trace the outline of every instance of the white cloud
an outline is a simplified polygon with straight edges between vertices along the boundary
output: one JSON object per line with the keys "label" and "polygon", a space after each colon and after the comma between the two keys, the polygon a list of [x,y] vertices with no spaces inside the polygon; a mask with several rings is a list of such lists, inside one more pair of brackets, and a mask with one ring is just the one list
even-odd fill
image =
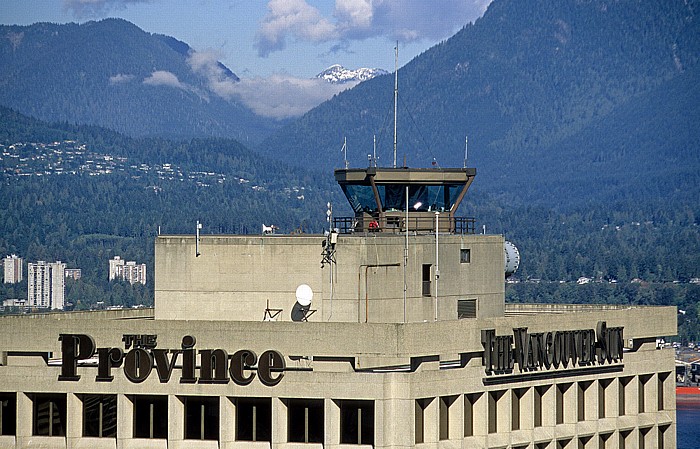
{"label": "white cloud", "polygon": [[439,39],[448,37],[461,27],[481,16],[491,0],[444,0],[433,2],[409,0],[336,0],[333,18],[324,18],[320,11],[303,0],[269,0],[268,5],[268,13],[261,24],[258,31],[256,45],[259,55],[266,56],[285,47],[287,39],[292,38],[314,42],[359,40],[380,36],[405,42],[423,39]]}
{"label": "white cloud", "polygon": [[96,17],[101,16],[110,11],[116,9],[121,9],[125,7],[129,4],[142,3],[146,3],[151,0],[63,0],[64,9],[71,11],[77,17]]}
{"label": "white cloud", "polygon": [[268,78],[262,78],[244,79],[237,83],[232,92],[237,96],[258,115],[280,119],[296,117],[300,116],[321,103],[342,91],[352,87],[358,83],[349,83],[342,85],[334,85],[319,79],[302,79],[279,75],[275,75]]}
{"label": "white cloud", "polygon": [[[353,86],[358,83],[347,83],[342,85],[334,85],[319,79],[304,79],[281,75],[276,75],[266,78],[254,78],[237,80],[225,74],[223,67],[219,65],[217,52],[212,51],[196,52],[192,51],[188,59],[188,63],[194,72],[204,77],[209,90],[223,99],[230,100],[236,99],[241,101],[258,115],[278,119],[292,118],[300,116],[336,94]],[[164,74],[157,77],[162,83],[169,82],[174,86],[177,79],[172,79]]]}
{"label": "white cloud", "polygon": [[166,71],[154,71],[151,75],[143,80],[144,84],[156,86],[165,86],[178,88],[184,90],[189,90],[187,86],[179,81],[176,75],[170,72]]}
{"label": "white cloud", "polygon": [[267,6],[269,11],[262,23],[256,36],[257,40],[258,53],[263,56],[267,56],[270,52],[283,49],[285,47],[287,35],[293,35],[299,38],[312,41],[325,41],[335,37],[335,26],[321,15],[317,9],[307,4],[305,0],[270,0]]}
{"label": "white cloud", "polygon": [[112,84],[117,84],[124,83],[132,81],[135,77],[134,75],[128,74],[122,74],[120,73],[109,77],[109,83]]}

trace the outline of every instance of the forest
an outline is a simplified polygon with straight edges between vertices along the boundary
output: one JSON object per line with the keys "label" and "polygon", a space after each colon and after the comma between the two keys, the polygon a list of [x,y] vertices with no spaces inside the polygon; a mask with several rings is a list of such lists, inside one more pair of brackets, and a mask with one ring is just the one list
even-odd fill
{"label": "forest", "polygon": [[[4,147],[0,196],[0,254],[16,254],[28,261],[64,261],[68,268],[81,268],[84,276],[79,281],[66,280],[66,300],[75,308],[153,306],[154,237],[158,234],[194,233],[196,220],[204,223],[203,233],[259,234],[262,223],[278,225],[281,232],[323,232],[327,201],[333,202],[336,215],[350,214],[350,209],[330,174],[295,168],[259,156],[233,140],[211,139],[176,141],[161,139],[132,139],[100,128],[41,123],[4,109],[0,115],[1,143]],[[484,225],[487,233],[501,234],[517,245],[523,258],[520,268],[506,288],[507,301],[518,302],[602,303],[677,306],[679,310],[679,338],[689,342],[700,339],[699,311],[700,285],[689,282],[700,275],[700,205],[682,202],[656,201],[589,204],[566,210],[509,203],[507,197],[482,191],[477,180],[458,214],[475,218],[480,231]],[[128,169],[100,175],[89,173],[17,176],[8,146],[22,141],[51,142],[72,139],[91,152],[123,158],[126,167],[178,166],[183,172],[217,171],[227,179],[221,183],[203,184],[186,179],[165,179],[153,170],[134,173]],[[116,255],[148,265],[149,281],[146,286],[108,281],[108,260]],[[1,284],[0,298],[26,298],[26,279],[22,284]],[[576,282],[582,276],[591,280],[583,286]]]}

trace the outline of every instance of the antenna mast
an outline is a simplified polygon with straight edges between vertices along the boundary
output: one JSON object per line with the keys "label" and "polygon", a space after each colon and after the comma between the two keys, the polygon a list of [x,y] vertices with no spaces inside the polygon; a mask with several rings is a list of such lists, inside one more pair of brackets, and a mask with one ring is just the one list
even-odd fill
{"label": "antenna mast", "polygon": [[349,166],[348,164],[347,155],[347,141],[345,136],[344,138],[344,143],[341,150],[344,154],[344,158],[345,168],[347,170]]}
{"label": "antenna mast", "polygon": [[464,162],[464,166],[463,168],[467,169],[467,165],[468,147],[468,136],[465,135],[465,151]]}
{"label": "antenna mast", "polygon": [[398,91],[398,40],[395,49],[395,77],[394,100],[394,137],[393,160],[393,168],[396,168],[397,146],[397,113]]}

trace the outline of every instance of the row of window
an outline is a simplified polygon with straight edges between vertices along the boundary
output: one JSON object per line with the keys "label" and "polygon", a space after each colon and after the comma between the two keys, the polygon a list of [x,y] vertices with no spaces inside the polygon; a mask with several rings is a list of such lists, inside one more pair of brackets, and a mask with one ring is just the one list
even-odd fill
{"label": "row of window", "polygon": [[[288,426],[287,442],[324,443],[324,401],[320,399],[283,399],[287,408]],[[239,441],[272,441],[272,400],[268,398],[231,398],[236,408],[235,418],[235,438]],[[184,438],[196,440],[218,440],[220,429],[220,397],[180,397],[184,408]],[[340,413],[340,444],[374,444],[374,400],[336,400]],[[154,396],[136,395],[129,397],[133,407],[133,438],[168,439],[168,396]],[[117,395],[108,394],[100,395],[78,395],[82,402],[83,423],[82,436],[87,437],[116,438],[118,422]],[[32,404],[32,436],[65,436],[67,424],[67,394],[37,394],[28,394]],[[15,393],[0,393],[0,435],[15,435],[17,426],[17,398]]]}
{"label": "row of window", "polygon": [[[438,431],[440,440],[491,434],[569,423],[672,409],[674,382],[670,372],[661,373],[545,385],[540,386],[420,399],[415,401],[415,443],[423,443],[426,435],[435,423],[428,421],[431,416],[438,419]],[[463,409],[455,412],[460,400],[463,404]],[[454,416],[462,416],[461,422],[456,422]]]}

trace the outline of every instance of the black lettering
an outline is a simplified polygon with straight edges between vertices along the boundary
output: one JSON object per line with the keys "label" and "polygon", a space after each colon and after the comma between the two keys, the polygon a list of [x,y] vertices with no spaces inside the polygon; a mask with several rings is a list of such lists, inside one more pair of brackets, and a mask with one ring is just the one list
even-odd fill
{"label": "black lettering", "polygon": [[[258,374],[261,382],[267,386],[275,386],[281,381],[285,367],[285,361],[281,354],[275,351],[269,350],[261,354],[258,364]],[[279,373],[276,377],[272,377],[272,373]]]}
{"label": "black lettering", "polygon": [[484,365],[486,374],[491,374],[493,370],[493,358],[494,348],[495,330],[491,329],[492,330],[481,330],[481,342],[484,349],[483,354],[482,360],[482,364]]}
{"label": "black lettering", "polygon": [[146,380],[153,368],[153,358],[150,352],[142,348],[134,348],[125,355],[124,360],[124,371],[125,375],[131,382],[140,383]]}
{"label": "black lettering", "polygon": [[514,337],[515,343],[515,359],[519,366],[521,371],[525,371],[529,365],[528,348],[528,337],[527,328],[518,328],[513,330]]}
{"label": "black lettering", "polygon": [[95,379],[96,381],[105,382],[111,382],[114,378],[111,374],[111,368],[121,366],[124,355],[121,348],[98,348],[97,352],[98,354],[98,373]]}
{"label": "black lettering", "polygon": [[59,334],[59,341],[61,341],[62,361],[61,373],[58,378],[59,381],[77,381],[81,378],[77,373],[77,366],[78,360],[84,360],[93,356],[95,352],[95,343],[91,336],[83,334]]}
{"label": "black lettering", "polygon": [[183,357],[182,366],[182,372],[180,380],[180,383],[196,383],[197,379],[195,374],[196,362],[196,352],[193,348],[196,343],[195,337],[191,336],[184,336],[181,344]]}
{"label": "black lettering", "polygon": [[[170,380],[177,357],[181,352],[180,350],[154,349],[153,348],[152,353],[154,360],[157,373],[161,383],[166,383]],[[168,360],[167,355],[170,351],[171,355],[170,361]]]}
{"label": "black lettering", "polygon": [[254,366],[258,359],[256,354],[252,351],[248,350],[239,350],[231,356],[229,371],[230,376],[236,384],[244,386],[250,384],[253,380],[256,374],[252,373],[248,376],[245,376],[245,370],[249,369]]}
{"label": "black lettering", "polygon": [[228,383],[229,381],[228,372],[228,354],[222,349],[218,349],[214,350],[201,350],[199,351],[201,358],[200,378],[199,383]]}

